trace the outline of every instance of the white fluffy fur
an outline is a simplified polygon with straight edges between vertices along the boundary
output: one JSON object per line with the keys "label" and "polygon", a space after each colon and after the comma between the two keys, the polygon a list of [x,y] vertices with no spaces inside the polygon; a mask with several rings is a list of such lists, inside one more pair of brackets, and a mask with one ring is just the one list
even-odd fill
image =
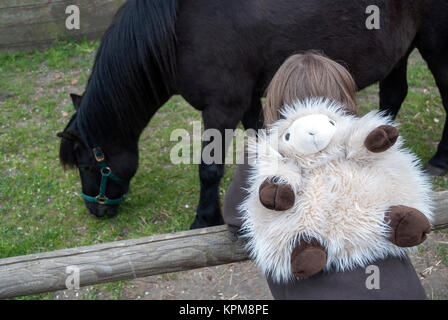
{"label": "white fluffy fur", "polygon": [[[406,251],[386,240],[391,229],[384,223],[384,215],[388,208],[395,205],[404,205],[418,209],[432,222],[431,184],[422,172],[417,157],[402,147],[403,142],[400,136],[394,146],[382,153],[372,153],[365,148],[364,142],[368,134],[380,125],[393,125],[392,121],[378,112],[371,112],[361,118],[346,115],[341,106],[324,99],[310,99],[284,108],[282,112],[285,118],[276,122],[267,133],[259,135],[257,140],[249,141],[249,155],[257,155],[252,160],[248,196],[240,206],[244,221],[243,226],[249,238],[248,247],[258,266],[279,283],[293,278],[290,267],[290,256],[297,239],[317,238],[326,248],[328,255],[326,270],[332,269],[343,271],[358,266],[363,266],[389,255],[403,257]],[[297,119],[316,114],[325,115],[338,124],[329,144],[319,152],[306,155],[297,151],[291,143],[285,143],[283,136]],[[266,209],[260,202],[258,191],[264,179],[278,176],[278,182],[290,184],[296,195],[295,205],[289,210],[281,212]]]}

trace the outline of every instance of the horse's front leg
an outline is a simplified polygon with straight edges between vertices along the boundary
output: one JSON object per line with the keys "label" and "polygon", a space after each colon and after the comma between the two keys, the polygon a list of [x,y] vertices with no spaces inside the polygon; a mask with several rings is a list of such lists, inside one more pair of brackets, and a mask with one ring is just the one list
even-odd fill
{"label": "horse's front leg", "polygon": [[220,181],[224,173],[224,164],[209,164],[201,163],[199,166],[200,188],[200,200],[196,212],[196,216],[194,221],[190,228],[193,229],[218,225],[220,225],[224,223],[221,213],[219,202],[219,187]]}
{"label": "horse's front leg", "polygon": [[219,185],[224,173],[225,156],[228,145],[231,141],[226,141],[225,136],[225,129],[230,129],[234,130],[242,117],[243,113],[240,109],[235,109],[235,107],[223,108],[216,108],[208,107],[202,112],[204,127],[204,132],[203,137],[201,163],[199,166],[200,190],[200,198],[196,213],[195,219],[190,228],[193,229],[224,224],[221,212],[219,198]]}

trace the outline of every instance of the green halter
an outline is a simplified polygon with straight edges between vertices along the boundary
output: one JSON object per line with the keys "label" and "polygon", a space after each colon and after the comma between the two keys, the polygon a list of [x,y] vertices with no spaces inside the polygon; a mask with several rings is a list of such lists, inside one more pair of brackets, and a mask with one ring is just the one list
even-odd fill
{"label": "green halter", "polygon": [[105,157],[103,152],[102,152],[101,148],[97,147],[93,149],[93,153],[96,160],[101,168],[100,171],[102,176],[101,179],[99,194],[95,197],[86,195],[82,191],[82,196],[86,201],[96,203],[103,205],[114,205],[122,203],[125,199],[125,195],[119,198],[115,199],[108,199],[106,195],[107,182],[109,178],[124,185],[125,181],[112,173],[111,169],[107,165],[105,161]]}

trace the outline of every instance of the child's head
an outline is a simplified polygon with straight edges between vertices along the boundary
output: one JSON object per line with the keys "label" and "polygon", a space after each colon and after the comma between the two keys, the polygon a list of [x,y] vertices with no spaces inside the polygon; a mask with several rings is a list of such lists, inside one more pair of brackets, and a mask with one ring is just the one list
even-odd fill
{"label": "child's head", "polygon": [[356,85],[352,77],[346,68],[334,61],[320,54],[311,53],[293,55],[286,60],[275,74],[267,90],[266,103],[264,110],[265,125],[270,125],[281,117],[279,111],[285,104],[291,104],[296,100],[302,100],[311,97],[323,97],[328,98],[343,104],[347,111],[352,114],[358,115],[358,108],[355,102]]}

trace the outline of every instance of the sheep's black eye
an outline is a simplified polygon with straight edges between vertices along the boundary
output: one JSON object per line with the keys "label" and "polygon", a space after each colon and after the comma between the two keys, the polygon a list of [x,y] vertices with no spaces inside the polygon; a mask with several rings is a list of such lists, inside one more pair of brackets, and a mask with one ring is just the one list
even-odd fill
{"label": "sheep's black eye", "polygon": [[331,125],[335,126],[335,122],[333,120],[329,120],[330,124],[333,124]]}
{"label": "sheep's black eye", "polygon": [[286,141],[289,141],[290,137],[290,133],[286,133],[285,138]]}

